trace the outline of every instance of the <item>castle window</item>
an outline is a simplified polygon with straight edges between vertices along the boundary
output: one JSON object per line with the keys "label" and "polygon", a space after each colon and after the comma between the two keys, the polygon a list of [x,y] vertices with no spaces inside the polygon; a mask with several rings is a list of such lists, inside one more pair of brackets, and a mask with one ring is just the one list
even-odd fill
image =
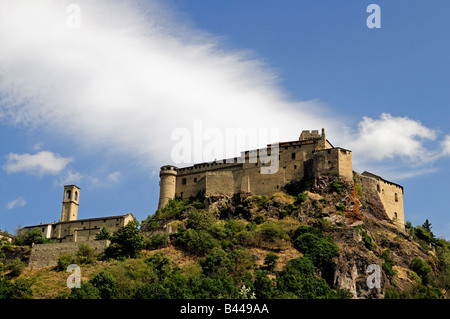
{"label": "castle window", "polygon": [[397,212],[394,212],[394,218],[397,219],[398,217]]}
{"label": "castle window", "polygon": [[180,199],[183,199],[183,192],[181,192],[180,195]]}
{"label": "castle window", "polygon": [[331,164],[331,161],[328,161],[328,164]]}
{"label": "castle window", "polygon": [[187,182],[186,178],[182,178],[182,185],[186,185],[186,181]]}
{"label": "castle window", "polygon": [[377,191],[380,192],[380,186],[381,185],[377,184]]}
{"label": "castle window", "polygon": [[395,193],[395,202],[398,202],[398,195],[399,194]]}
{"label": "castle window", "polygon": [[198,182],[197,181],[197,178],[194,178],[194,183]]}
{"label": "castle window", "polygon": [[297,165],[294,165],[294,169],[297,169]]}
{"label": "castle window", "polygon": [[296,153],[292,153],[291,156],[292,159],[294,160],[296,156]]}
{"label": "castle window", "polygon": [[66,199],[70,199],[71,195],[71,190],[68,190],[66,193]]}
{"label": "castle window", "polygon": [[76,191],[75,193],[74,200],[77,200],[78,198],[78,192]]}

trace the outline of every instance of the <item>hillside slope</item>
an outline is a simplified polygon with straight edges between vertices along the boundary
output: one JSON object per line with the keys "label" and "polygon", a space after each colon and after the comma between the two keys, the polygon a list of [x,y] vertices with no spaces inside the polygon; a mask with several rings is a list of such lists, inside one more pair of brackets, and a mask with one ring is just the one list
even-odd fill
{"label": "hillside slope", "polygon": [[[82,288],[69,290],[66,285],[67,274],[63,262],[58,269],[26,269],[13,276],[14,268],[3,254],[0,283],[0,298],[16,297],[31,298],[295,298],[447,298],[450,279],[450,246],[448,242],[436,239],[429,228],[407,224],[407,230],[400,229],[387,217],[377,193],[362,189],[356,179],[352,182],[325,178],[286,185],[285,189],[268,197],[240,192],[231,197],[221,195],[193,198],[186,201],[176,199],[141,223],[139,232],[130,225],[126,237],[136,244],[137,252],[130,255],[120,255],[121,249],[116,249],[114,255],[84,256],[90,252],[86,247],[78,256],[68,256],[65,263],[74,262],[81,264]],[[113,235],[113,248],[121,245]],[[15,289],[20,292],[11,293]]]}

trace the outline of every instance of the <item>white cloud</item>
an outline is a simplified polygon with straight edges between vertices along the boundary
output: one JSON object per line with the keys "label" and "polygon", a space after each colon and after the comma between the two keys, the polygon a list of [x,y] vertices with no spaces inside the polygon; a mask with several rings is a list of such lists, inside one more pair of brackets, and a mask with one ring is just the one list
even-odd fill
{"label": "white cloud", "polygon": [[114,171],[109,173],[105,173],[103,169],[91,174],[87,173],[74,172],[70,169],[63,173],[61,177],[55,183],[55,185],[60,186],[71,184],[75,184],[82,187],[94,188],[111,186],[109,185],[119,183],[122,174],[118,171]]}
{"label": "white cloud", "polygon": [[35,154],[31,154],[27,153],[23,154],[10,153],[7,157],[7,163],[3,166],[7,173],[15,173],[24,172],[34,174],[41,176],[49,174],[54,175],[59,174],[67,165],[72,159],[70,158],[64,158],[57,154],[47,151],[42,151]]}
{"label": "white cloud", "polygon": [[[277,73],[248,51],[226,49],[218,38],[192,27],[162,5],[162,1],[77,0],[81,16],[79,29],[68,28],[67,21],[71,13],[66,12],[71,1],[43,0],[5,0],[0,2],[0,121],[6,124],[45,128],[51,134],[88,150],[109,156],[124,155],[153,171],[163,164],[170,163],[171,148],[178,142],[170,139],[175,128],[186,128],[194,135],[194,122],[201,119],[204,129],[249,128],[280,129],[276,139],[260,141],[248,148],[263,146],[267,142],[287,141],[297,139],[301,130],[325,128],[332,143],[351,149],[356,163],[367,163],[400,158],[402,162],[415,165],[430,162],[436,158],[436,152],[426,148],[424,142],[436,140],[436,132],[413,119],[382,114],[380,119],[362,118],[357,134],[351,134],[344,120],[318,101],[293,102],[280,87]],[[92,185],[119,181],[120,175],[74,173],[70,171],[66,180],[82,181]],[[22,170],[56,173],[64,169],[67,162],[59,161],[59,167],[40,164],[22,166]],[[235,156],[243,149],[225,149],[224,157]],[[12,159],[10,169],[20,170],[19,161]],[[443,142],[443,152],[450,154],[450,142]]]}
{"label": "white cloud", "polygon": [[44,0],[40,1],[7,0],[0,3],[0,62],[0,89],[3,95],[0,104],[0,119],[7,123],[45,127],[53,134],[93,150],[107,150],[137,158],[142,164],[154,167],[170,161],[171,148],[176,143],[170,139],[174,128],[185,127],[192,131],[194,120],[202,119],[205,128],[279,128],[281,140],[297,139],[301,129],[320,129],[323,125],[330,131],[339,126],[333,115],[326,117],[323,106],[316,101],[291,102],[279,87],[278,75],[247,51],[237,51],[224,48],[217,38],[195,29],[183,22],[176,22],[172,13],[162,7],[161,2],[151,1],[78,1],[81,17],[80,29],[68,29],[66,22],[69,15],[66,11],[69,1]]}
{"label": "white cloud", "polygon": [[427,149],[424,145],[425,141],[430,140],[432,141],[436,139],[436,131],[423,126],[420,122],[406,117],[395,117],[390,114],[382,113],[379,119],[373,119],[365,116],[359,124],[359,130],[354,140],[347,142],[358,158],[363,161],[371,160],[380,161],[387,159],[400,158],[412,164],[423,164],[432,162],[437,158],[438,152]]}
{"label": "white cloud", "polygon": [[442,156],[450,156],[450,135],[447,135],[441,143],[442,151]]}
{"label": "white cloud", "polygon": [[25,206],[27,202],[26,201],[23,197],[19,197],[7,203],[6,208],[7,206],[7,209],[11,210],[18,207],[22,207]]}

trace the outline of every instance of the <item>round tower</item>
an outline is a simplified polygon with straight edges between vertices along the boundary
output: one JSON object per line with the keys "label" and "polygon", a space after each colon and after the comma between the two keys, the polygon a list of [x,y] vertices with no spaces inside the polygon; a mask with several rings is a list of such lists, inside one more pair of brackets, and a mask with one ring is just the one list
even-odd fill
{"label": "round tower", "polygon": [[175,199],[176,187],[177,167],[169,165],[161,166],[159,177],[160,175],[160,194],[158,208],[159,209],[163,207],[168,203],[169,199]]}
{"label": "round tower", "polygon": [[78,211],[79,201],[80,188],[74,185],[65,185],[64,188],[64,192],[62,205],[61,222],[68,221],[77,220],[77,215]]}

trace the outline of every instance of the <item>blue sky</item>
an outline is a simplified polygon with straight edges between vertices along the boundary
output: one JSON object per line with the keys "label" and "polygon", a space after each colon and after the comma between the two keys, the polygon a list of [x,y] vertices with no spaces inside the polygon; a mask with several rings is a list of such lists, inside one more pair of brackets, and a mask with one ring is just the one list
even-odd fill
{"label": "blue sky", "polygon": [[[360,172],[367,170],[405,186],[405,218],[417,226],[429,218],[436,236],[450,238],[450,202],[446,180],[449,174],[450,149],[449,104],[450,38],[449,3],[445,1],[211,1],[204,0],[136,1],[72,1],[43,0],[38,2],[1,0],[0,6],[0,228],[13,232],[17,226],[57,221],[60,217],[63,185],[72,183],[81,187],[79,218],[85,218],[132,213],[141,221],[155,211],[159,195],[158,172],[161,165],[173,163],[174,129],[183,128],[192,133],[196,123],[221,131],[235,127],[278,128],[280,141],[297,139],[301,130],[326,128],[328,138],[333,144],[353,150],[354,169]],[[381,10],[381,29],[368,29],[366,6],[377,3]]]}

